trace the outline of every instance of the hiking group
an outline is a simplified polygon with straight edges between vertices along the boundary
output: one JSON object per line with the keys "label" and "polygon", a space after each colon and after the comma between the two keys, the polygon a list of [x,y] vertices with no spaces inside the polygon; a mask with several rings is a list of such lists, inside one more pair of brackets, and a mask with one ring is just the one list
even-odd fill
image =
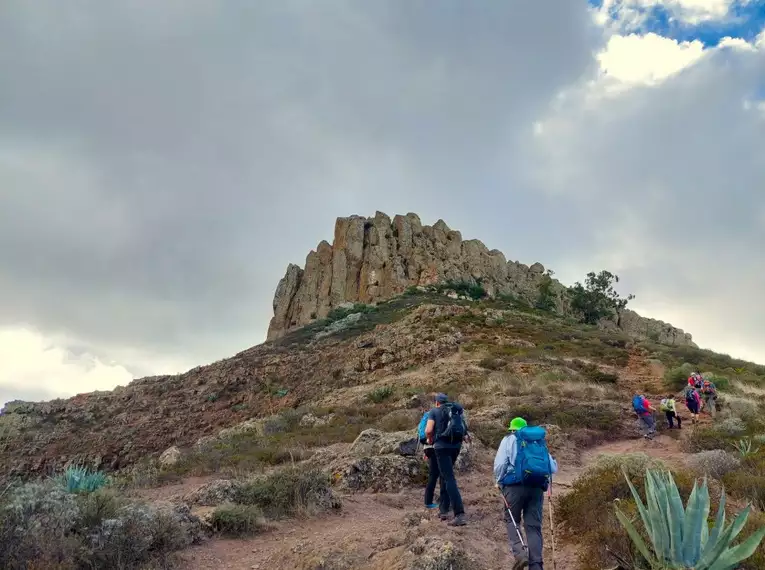
{"label": "hiking group", "polygon": [[[714,416],[716,412],[717,391],[714,383],[706,379],[699,372],[694,372],[689,376],[687,385],[683,390],[682,395],[685,400],[686,406],[691,416],[691,421],[695,426],[702,410],[707,409],[710,415]],[[643,394],[634,394],[633,399],[633,408],[639,419],[646,439],[652,439],[656,433],[656,424],[654,416],[655,409]],[[660,411],[664,412],[669,429],[673,429],[676,421],[677,429],[681,429],[682,419],[677,410],[675,398],[671,393],[661,400]]]}
{"label": "hiking group", "polygon": [[[523,418],[517,417],[511,421],[494,458],[494,480],[503,500],[509,547],[514,559],[513,569],[543,570],[543,547],[542,528],[544,493],[552,493],[552,477],[559,468],[547,449],[545,428],[538,426],[529,426]],[[424,495],[425,507],[429,509],[439,508],[439,519],[449,521],[451,509],[455,515],[447,524],[451,526],[464,526],[467,520],[454,469],[463,442],[470,442],[464,410],[460,404],[450,401],[444,393],[434,395],[432,409],[425,412],[418,427],[419,442],[424,446],[424,455],[429,467],[429,476]],[[434,502],[436,485],[440,478],[440,494],[438,503]],[[521,532],[521,520],[525,530],[526,542]],[[552,511],[550,511],[550,523],[552,529]],[[553,541],[553,560],[555,546]]]}

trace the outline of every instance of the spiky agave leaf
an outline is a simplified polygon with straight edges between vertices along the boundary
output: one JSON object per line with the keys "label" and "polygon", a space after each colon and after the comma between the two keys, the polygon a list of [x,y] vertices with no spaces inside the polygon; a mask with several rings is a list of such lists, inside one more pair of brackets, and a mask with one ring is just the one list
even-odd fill
{"label": "spiky agave leaf", "polygon": [[642,537],[627,516],[617,507],[615,507],[616,517],[625,529],[638,550],[645,560],[647,561],[651,568],[656,568],[659,564],[655,557],[652,554]]}
{"label": "spiky agave leaf", "polygon": [[730,570],[737,566],[739,562],[752,556],[765,536],[765,526],[750,536],[747,540],[740,544],[723,552],[720,556],[707,570]]}
{"label": "spiky agave leaf", "polygon": [[710,505],[706,476],[700,486],[695,483],[686,508],[683,532],[684,540],[682,561],[686,566],[690,568],[694,567],[701,554],[701,544],[702,528],[706,523]]}
{"label": "spiky agave leaf", "polygon": [[622,470],[632,494],[642,521],[650,540],[653,542],[653,532],[648,512],[638,492],[631,481],[625,467],[623,465]]}
{"label": "spiky agave leaf", "polygon": [[708,534],[707,540],[703,541],[702,548],[703,548],[700,560],[703,560],[714,547],[725,529],[726,515],[725,511],[726,501],[726,495],[724,487],[723,487],[714,526]]}
{"label": "spiky agave leaf", "polygon": [[697,570],[703,570],[712,566],[719,558],[741,531],[745,524],[752,506],[750,505],[746,507],[722,533],[719,537],[717,541],[706,555],[698,561]]}
{"label": "spiky agave leaf", "polygon": [[667,471],[665,485],[669,516],[669,528],[672,547],[672,559],[675,563],[682,561],[684,535],[683,530],[685,513],[680,495],[671,473]]}

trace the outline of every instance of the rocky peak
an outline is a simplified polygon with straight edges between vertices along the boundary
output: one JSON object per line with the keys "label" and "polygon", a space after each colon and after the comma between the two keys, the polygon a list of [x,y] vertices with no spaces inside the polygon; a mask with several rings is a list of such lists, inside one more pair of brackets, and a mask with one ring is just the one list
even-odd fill
{"label": "rocky peak", "polygon": [[[448,281],[480,282],[490,296],[510,294],[533,303],[538,299],[540,285],[545,278],[545,266],[537,262],[530,266],[506,259],[503,253],[495,249],[489,250],[479,239],[464,240],[460,232],[452,229],[440,218],[433,226],[423,225],[418,214],[395,215],[392,220],[387,214],[378,211],[372,219],[356,215],[336,219],[333,244],[323,241],[307,255],[304,268],[291,264],[278,284],[273,303],[274,314],[268,330],[268,340],[279,338],[288,332],[328,315],[331,310],[349,303],[375,303],[401,294],[410,286],[425,286]],[[613,322],[603,325],[620,328],[633,336],[652,339],[671,344],[693,344],[690,335],[665,323],[643,318],[631,311],[626,311]],[[552,280],[551,291],[558,293],[558,310],[565,313],[568,309],[565,296],[560,294],[567,288],[556,280]]]}

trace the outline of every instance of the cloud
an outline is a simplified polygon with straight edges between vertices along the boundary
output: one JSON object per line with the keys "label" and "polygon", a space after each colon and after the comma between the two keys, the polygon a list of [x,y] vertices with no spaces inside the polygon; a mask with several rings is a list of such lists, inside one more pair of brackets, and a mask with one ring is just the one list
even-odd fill
{"label": "cloud", "polygon": [[[632,84],[655,84],[694,64],[704,54],[704,46],[700,41],[680,42],[651,33],[643,35],[631,34],[627,36],[615,35],[610,37],[605,48],[596,56],[603,74],[621,83]],[[748,46],[747,42],[741,42]]]}
{"label": "cloud", "polygon": [[[760,197],[751,190],[762,182],[761,44],[733,32],[720,46],[643,30],[650,23],[638,9],[643,28],[630,30],[622,24],[598,26],[588,6],[575,2],[470,5],[456,0],[441,1],[438,12],[418,3],[286,0],[277,3],[177,1],[112,3],[9,0],[0,5],[0,185],[0,327],[22,336],[29,327],[68,358],[60,360],[89,380],[34,368],[35,352],[30,350],[26,388],[13,379],[14,391],[33,395],[111,385],[120,369],[132,376],[179,370],[227,356],[264,340],[275,285],[289,262],[301,263],[321,239],[330,239],[337,215],[417,212],[429,223],[439,219],[523,262],[541,261],[570,282],[603,265],[619,271],[642,309],[661,319],[673,315],[703,343],[735,352],[757,348],[762,305],[743,301],[761,279],[762,258],[753,248],[762,233]],[[719,5],[664,4],[679,12],[720,13]],[[738,320],[735,330],[717,325],[731,314]],[[621,15],[651,3],[620,4]]]}
{"label": "cloud", "polygon": [[15,399],[40,400],[72,395],[73,392],[86,392],[113,388],[119,385],[126,385],[133,377],[123,366],[113,363],[106,363],[89,353],[75,354],[57,345],[54,341],[31,329],[13,329],[5,328],[0,330],[0,402],[7,402]]}
{"label": "cloud", "polygon": [[[133,2],[118,5],[80,0],[70,2],[10,0],[0,6],[0,244],[0,300],[0,325],[31,323],[48,336],[81,342],[100,358],[118,361],[131,371],[140,367],[130,354],[151,354],[148,360],[198,363],[224,357],[263,340],[271,310],[271,296],[288,262],[300,262],[321,239],[331,239],[335,217],[359,213],[419,211],[425,219],[445,218],[469,234],[504,243],[504,211],[517,206],[523,189],[509,189],[501,175],[510,162],[504,154],[562,86],[571,83],[591,64],[591,52],[599,39],[586,8],[559,0],[551,18],[549,8],[530,3],[522,9],[500,4],[475,8],[458,1],[442,2],[437,12],[411,2],[367,3],[333,0],[321,4],[292,0],[277,3]],[[483,233],[491,192],[501,193],[491,225],[494,236]],[[514,226],[521,236],[528,221]]]}
{"label": "cloud", "polygon": [[750,45],[745,49],[713,49],[680,73],[667,77],[660,85],[636,87],[589,105],[597,80],[569,93],[569,97],[547,116],[526,160],[537,165],[531,176],[539,190],[553,193],[578,215],[597,221],[593,252],[568,263],[568,272],[575,274],[592,265],[605,264],[623,276],[626,285],[637,294],[634,307],[650,314],[672,316],[672,323],[690,330],[702,345],[765,362],[763,323],[765,308],[758,295],[765,283],[765,260],[758,245],[765,236],[760,219],[765,200],[756,190],[765,184],[765,159],[759,149],[765,146],[765,123],[751,100],[761,93],[761,80],[765,66],[765,50]]}

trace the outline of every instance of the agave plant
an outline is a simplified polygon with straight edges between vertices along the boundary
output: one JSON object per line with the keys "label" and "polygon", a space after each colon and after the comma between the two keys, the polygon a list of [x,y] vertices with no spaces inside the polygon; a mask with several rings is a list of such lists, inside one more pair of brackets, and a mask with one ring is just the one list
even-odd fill
{"label": "agave plant", "polygon": [[710,500],[706,478],[700,487],[695,483],[685,508],[671,473],[662,473],[646,470],[646,504],[644,504],[625,471],[625,476],[636,502],[639,513],[651,544],[650,548],[627,516],[616,507],[616,515],[640,553],[647,562],[651,570],[732,570],[741,562],[753,554],[765,536],[765,527],[758,530],[742,543],[735,546],[730,546],[745,524],[752,506],[748,506],[729,525],[725,525],[725,494],[723,490],[714,526],[710,530],[707,521],[710,509]]}
{"label": "agave plant", "polygon": [[731,445],[738,451],[742,458],[746,458],[759,452],[760,448],[759,446],[753,449],[753,442],[752,438],[746,438],[741,440]]}
{"label": "agave plant", "polygon": [[104,486],[108,483],[108,479],[104,473],[99,471],[90,471],[87,467],[80,465],[69,465],[64,472],[56,478],[60,485],[65,488],[67,492],[71,493],[84,492],[93,492]]}

